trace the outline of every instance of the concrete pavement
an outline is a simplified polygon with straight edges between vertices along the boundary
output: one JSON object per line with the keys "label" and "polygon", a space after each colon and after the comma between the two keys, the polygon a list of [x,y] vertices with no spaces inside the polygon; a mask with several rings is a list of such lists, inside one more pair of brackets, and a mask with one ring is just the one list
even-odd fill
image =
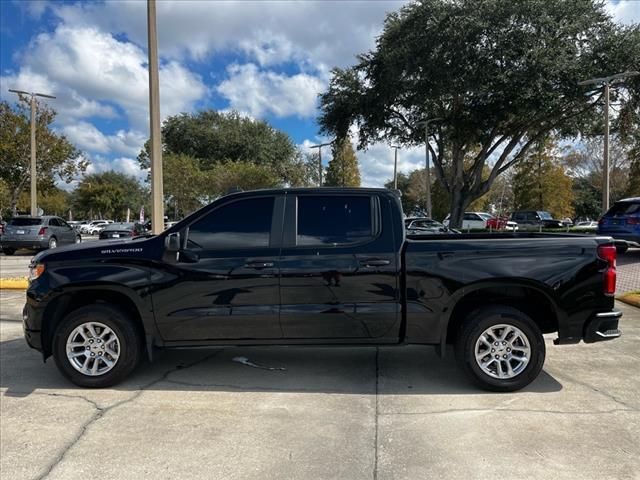
{"label": "concrete pavement", "polygon": [[[209,479],[422,479],[530,478],[535,479],[637,479],[640,469],[640,357],[637,346],[640,339],[640,310],[620,304],[625,316],[622,321],[623,337],[608,343],[555,347],[547,339],[548,355],[543,375],[525,390],[511,394],[490,394],[475,389],[460,373],[451,356],[443,361],[428,347],[296,348],[234,348],[162,352],[154,364],[143,363],[127,382],[106,390],[82,390],[62,379],[50,358],[45,365],[38,354],[23,343],[19,318],[24,293],[2,291],[0,315],[0,471],[5,479],[78,479],[106,477],[140,479],[198,478]],[[251,367],[237,362],[242,355],[259,366],[285,368],[277,371]]]}

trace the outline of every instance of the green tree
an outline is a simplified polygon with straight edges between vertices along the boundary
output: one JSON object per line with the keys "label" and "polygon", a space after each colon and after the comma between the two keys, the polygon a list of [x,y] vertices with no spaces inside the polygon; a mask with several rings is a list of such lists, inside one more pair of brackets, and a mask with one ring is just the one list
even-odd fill
{"label": "green tree", "polygon": [[[166,154],[185,155],[198,160],[202,171],[209,171],[219,164],[231,162],[247,162],[270,169],[274,176],[283,184],[295,186],[305,184],[307,171],[302,157],[298,152],[291,138],[286,134],[274,128],[266,122],[242,116],[236,112],[223,113],[212,110],[205,110],[195,113],[185,113],[167,118],[162,127],[163,150]],[[137,157],[141,167],[145,169],[149,168],[149,142]]]}
{"label": "green tree", "polygon": [[[340,137],[354,124],[359,125],[360,148],[382,140],[408,146],[424,144],[424,128],[419,122],[437,116],[444,120],[431,125],[432,154],[437,179],[450,198],[452,226],[460,226],[464,212],[474,200],[486,194],[497,177],[522,160],[532,146],[553,132],[564,137],[590,130],[594,118],[600,118],[601,88],[578,86],[579,81],[608,73],[635,69],[640,48],[640,25],[622,26],[613,22],[600,0],[532,0],[516,2],[509,0],[419,0],[389,14],[374,51],[361,55],[356,65],[346,69],[335,69],[327,91],[321,95],[321,126],[324,133]],[[613,94],[622,103],[637,102],[640,91],[640,77],[626,80],[625,95]],[[485,168],[490,165],[490,174],[483,179]]]}
{"label": "green tree", "polygon": [[181,218],[202,207],[207,196],[207,178],[205,173],[201,170],[199,161],[189,155],[168,153],[163,156],[163,184],[164,194],[167,201],[167,213],[171,213],[177,219]]}
{"label": "green tree", "polygon": [[517,165],[513,181],[516,209],[549,211],[556,218],[561,219],[567,217],[572,218],[574,214],[572,180],[565,172],[558,158],[553,155],[554,145],[550,142],[541,142],[536,149],[529,152],[521,162]]}
{"label": "green tree", "polygon": [[72,203],[74,211],[88,218],[94,218],[98,216],[115,220],[125,220],[128,207],[134,216],[141,206],[145,204],[148,194],[135,177],[114,171],[107,171],[100,173],[86,175],[79,184],[72,195]]}
{"label": "green tree", "polygon": [[264,188],[273,188],[280,185],[280,180],[268,166],[262,165],[258,165],[245,161],[238,161],[234,162],[227,162],[218,164],[207,172],[207,182],[205,190],[208,200],[214,199],[236,189],[249,190]]}
{"label": "green tree", "polygon": [[595,188],[591,180],[583,177],[573,178],[573,206],[576,219],[597,219],[602,212],[602,196],[601,189]]}
{"label": "green tree", "polygon": [[346,137],[332,144],[332,158],[328,165],[324,184],[328,186],[359,187],[361,182],[358,161],[349,137]]}
{"label": "green tree", "polygon": [[[0,102],[0,177],[10,192],[9,207],[14,216],[17,212],[18,199],[30,180],[30,112],[29,99],[21,96],[20,101],[13,107],[7,102]],[[87,163],[81,156],[79,151],[62,135],[55,133],[50,127],[56,116],[56,112],[44,104],[37,102],[36,113],[36,147],[37,169],[37,188],[42,191],[53,188],[57,179],[69,182],[85,170]]]}
{"label": "green tree", "polygon": [[633,155],[632,162],[630,166],[630,170],[627,190],[625,196],[631,197],[633,196],[640,197],[640,143],[632,149],[629,156]]}
{"label": "green tree", "polygon": [[66,218],[71,207],[70,200],[70,194],[59,188],[55,187],[45,191],[40,195],[39,205],[43,210],[45,214],[62,216]]}

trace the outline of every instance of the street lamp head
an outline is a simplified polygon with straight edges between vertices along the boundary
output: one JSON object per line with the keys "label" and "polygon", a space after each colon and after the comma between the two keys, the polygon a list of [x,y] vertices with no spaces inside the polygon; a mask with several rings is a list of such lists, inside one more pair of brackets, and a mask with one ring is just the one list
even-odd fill
{"label": "street lamp head", "polygon": [[35,93],[32,95],[36,96],[48,98],[55,99],[56,97],[51,95],[39,93]]}
{"label": "street lamp head", "polygon": [[621,73],[616,74],[606,77],[595,78],[579,82],[578,81],[578,85],[582,86],[587,85],[602,84],[606,84],[611,82],[614,80],[618,80],[635,76],[640,75],[640,72],[636,71],[626,71]]}
{"label": "street lamp head", "polygon": [[7,91],[14,93],[28,95],[30,95],[30,93],[25,91],[12,89],[10,89]]}

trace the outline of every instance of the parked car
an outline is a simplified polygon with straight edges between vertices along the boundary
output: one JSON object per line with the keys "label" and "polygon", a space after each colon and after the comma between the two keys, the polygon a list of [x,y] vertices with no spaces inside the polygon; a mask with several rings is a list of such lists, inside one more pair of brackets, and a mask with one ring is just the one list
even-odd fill
{"label": "parked car", "polygon": [[553,218],[549,212],[543,211],[527,211],[524,210],[513,212],[510,219],[521,225],[541,226],[544,228],[562,228],[565,226],[562,221]]}
{"label": "parked car", "polygon": [[576,223],[573,227],[570,228],[573,230],[583,230],[596,231],[598,227],[598,222],[594,221],[581,221]]}
{"label": "parked car", "polygon": [[[618,322],[622,314],[614,309],[616,251],[612,238],[531,232],[500,234],[405,236],[401,203],[396,192],[385,189],[318,188],[261,190],[224,196],[156,236],[41,252],[33,258],[24,316],[24,330],[28,345],[42,352],[44,360],[52,354],[60,371],[73,382],[83,387],[106,387],[127,378],[146,353],[151,360],[155,348],[285,344],[377,345],[430,344],[444,354],[447,341],[454,344],[462,370],[481,387],[497,391],[516,391],[536,379],[545,360],[545,333],[557,332],[556,344],[589,343],[619,338]],[[594,358],[604,354],[592,348]]]}
{"label": "parked car", "polygon": [[92,222],[87,226],[85,230],[87,234],[92,235],[97,235],[106,227],[110,224],[109,222],[105,221],[98,221],[96,222]]}
{"label": "parked car", "polygon": [[514,231],[514,232],[519,230],[518,224],[514,221],[510,220],[506,217],[493,217],[488,219],[486,223],[486,229],[499,230]]}
{"label": "parked car", "polygon": [[448,233],[458,233],[453,231],[441,223],[429,218],[423,217],[411,217],[404,220],[406,231],[408,235],[422,235]]}
{"label": "parked car", "polygon": [[106,220],[94,220],[80,226],[80,233],[87,234],[89,234],[90,230],[94,227],[98,225],[104,225],[108,223],[110,223]]}
{"label": "parked car", "polygon": [[0,244],[3,250],[6,255],[13,255],[17,249],[32,249],[30,250],[52,249],[62,245],[80,243],[82,237],[71,226],[60,217],[52,216],[33,217],[29,216],[22,216],[11,219],[8,223],[4,232],[0,237]]}
{"label": "parked car", "polygon": [[[598,234],[610,236],[616,239],[640,243],[640,197],[628,198],[615,202],[613,206],[607,211],[599,221],[597,230]],[[620,252],[624,252],[628,247],[622,245],[618,247]]]}
{"label": "parked car", "polygon": [[[486,228],[486,223],[489,219],[493,217],[491,214],[484,212],[465,212],[463,216],[462,230],[473,229],[482,229]],[[449,227],[450,214],[448,214],[442,222],[445,226]]]}
{"label": "parked car", "polygon": [[165,222],[164,227],[165,230],[170,228],[177,224],[179,222],[175,221],[167,221],[169,222]]}
{"label": "parked car", "polygon": [[131,222],[129,223],[115,223],[107,224],[99,233],[99,239],[102,240],[106,239],[129,238],[133,238],[142,235],[146,232],[142,224]]}

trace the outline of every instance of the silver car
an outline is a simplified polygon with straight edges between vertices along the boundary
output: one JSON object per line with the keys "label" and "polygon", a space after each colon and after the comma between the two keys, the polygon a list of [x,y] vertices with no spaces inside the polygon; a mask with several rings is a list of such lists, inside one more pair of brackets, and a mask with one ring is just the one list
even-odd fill
{"label": "silver car", "polygon": [[81,242],[81,238],[80,234],[61,218],[54,216],[46,216],[38,217],[23,216],[16,217],[9,221],[5,228],[4,232],[0,237],[0,245],[6,255],[12,255],[18,249],[25,249],[38,250],[50,248],[55,248],[60,245],[72,244]]}

